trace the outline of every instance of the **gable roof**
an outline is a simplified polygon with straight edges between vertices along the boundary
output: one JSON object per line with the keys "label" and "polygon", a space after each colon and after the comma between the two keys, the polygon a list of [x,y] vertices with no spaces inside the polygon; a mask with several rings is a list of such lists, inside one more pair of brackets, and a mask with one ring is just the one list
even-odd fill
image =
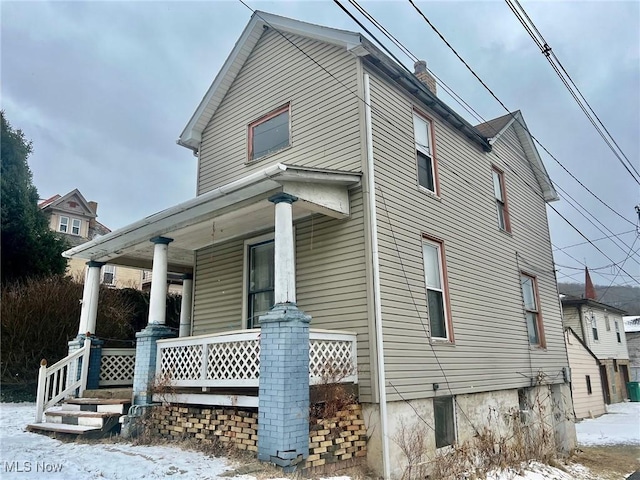
{"label": "gable roof", "polygon": [[40,209],[51,208],[49,209],[57,208],[65,210],[64,204],[70,199],[75,196],[78,200],[80,204],[86,212],[86,216],[95,218],[97,216],[93,209],[78,189],[77,188],[63,196],[55,195],[39,204]]}
{"label": "gable roof", "polygon": [[470,124],[429,90],[419,79],[392,60],[359,33],[341,30],[308,23],[259,11],[255,11],[226,61],[211,85],[178,139],[177,143],[194,151],[198,151],[203,131],[215,113],[242,67],[261,37],[265,29],[274,27],[278,32],[298,35],[342,47],[357,56],[365,57],[373,65],[391,78],[399,86],[418,98],[433,109],[455,128],[459,130],[472,141],[478,144],[486,151],[491,151],[491,146],[487,139]]}
{"label": "gable roof", "polygon": [[534,140],[525,122],[520,110],[518,110],[475,126],[476,129],[488,138],[489,143],[492,145],[503,137],[503,135],[512,125],[523,148],[526,157],[531,165],[535,177],[542,189],[544,199],[548,202],[559,200],[558,195],[535,145]]}

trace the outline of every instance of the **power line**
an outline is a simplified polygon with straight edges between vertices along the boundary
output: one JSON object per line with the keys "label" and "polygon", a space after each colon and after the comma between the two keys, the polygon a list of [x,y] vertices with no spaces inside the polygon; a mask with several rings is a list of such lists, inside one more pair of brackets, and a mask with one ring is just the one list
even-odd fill
{"label": "power line", "polygon": [[[506,106],[469,65],[446,39],[444,36],[412,0],[408,0],[409,2],[425,21],[447,46],[465,66],[469,71],[482,85],[499,104],[509,113],[512,113]],[[533,140],[567,173],[601,203],[615,214],[622,217],[626,221],[633,224],[634,223],[622,216],[614,209],[607,204],[598,196],[588,188],[555,157],[534,135],[529,132]],[[522,127],[528,130],[525,126],[521,124]]]}
{"label": "power line", "polygon": [[[505,0],[505,1],[518,20],[529,34],[548,61],[571,95],[602,138],[634,180],[640,185],[636,175],[640,176],[640,172],[634,166],[603,123],[584,96],[562,64],[555,53],[544,38],[518,0]],[[613,147],[612,143],[617,147],[618,151]],[[627,161],[626,165],[622,157]],[[630,166],[635,174],[629,169]]]}
{"label": "power line", "polygon": [[[310,60],[317,66],[342,86],[343,88],[362,102],[366,104],[366,101],[318,62],[295,43],[258,14],[258,15],[265,23]],[[606,258],[613,263],[613,260],[594,244],[578,229],[552,205],[546,204],[553,210],[568,224]],[[502,162],[536,194],[545,201],[544,197],[525,180],[505,161],[494,151],[492,151]],[[349,13],[347,12],[351,18],[364,28],[374,40],[382,46],[394,59],[394,60],[406,70],[402,64],[376,37]],[[409,135],[401,129],[393,122],[385,117],[380,111],[369,105],[384,120],[408,139]],[[255,11],[242,0],[238,0],[250,10],[255,13]],[[344,9],[337,0],[333,0]],[[629,277],[634,278],[626,272],[625,272]],[[521,124],[525,129],[527,127]]]}
{"label": "power line", "polygon": [[[594,239],[591,241],[599,241],[611,238],[612,237],[618,237],[631,233],[636,232],[636,230],[635,229],[619,233]],[[556,247],[555,246],[554,251],[563,251],[563,250],[583,245],[588,244],[588,242],[582,242],[574,244],[563,247]]]}

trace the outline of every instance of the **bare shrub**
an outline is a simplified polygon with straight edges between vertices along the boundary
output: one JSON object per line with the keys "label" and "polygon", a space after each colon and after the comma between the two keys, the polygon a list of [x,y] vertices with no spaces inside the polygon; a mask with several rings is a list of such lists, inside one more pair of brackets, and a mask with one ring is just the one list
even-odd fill
{"label": "bare shrub", "polygon": [[354,369],[353,365],[329,359],[321,368],[321,379],[319,384],[313,387],[315,400],[311,402],[309,416],[310,424],[315,425],[319,420],[326,419],[335,418],[339,412],[343,410],[350,405],[357,402],[357,395],[354,388],[349,384],[341,383],[342,380],[354,373]]}

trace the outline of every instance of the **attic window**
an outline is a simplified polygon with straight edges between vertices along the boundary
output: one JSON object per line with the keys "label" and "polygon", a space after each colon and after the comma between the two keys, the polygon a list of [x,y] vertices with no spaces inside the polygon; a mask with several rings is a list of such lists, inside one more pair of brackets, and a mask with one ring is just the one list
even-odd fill
{"label": "attic window", "polygon": [[269,155],[290,146],[290,105],[288,104],[262,117],[249,125],[248,139],[249,137],[248,146],[249,150],[248,155],[249,161],[253,161]]}
{"label": "attic window", "polygon": [[76,208],[78,207],[78,203],[74,202],[75,201],[71,201],[67,203],[70,208]]}

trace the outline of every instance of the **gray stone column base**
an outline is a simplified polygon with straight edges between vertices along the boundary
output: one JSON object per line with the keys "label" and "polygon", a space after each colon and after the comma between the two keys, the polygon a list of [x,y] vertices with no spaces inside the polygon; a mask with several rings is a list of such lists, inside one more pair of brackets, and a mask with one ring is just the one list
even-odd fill
{"label": "gray stone column base", "polygon": [[136,333],[136,354],[134,374],[133,397],[133,405],[147,405],[151,403],[152,399],[152,388],[156,370],[157,340],[165,338],[171,338],[176,336],[176,332],[164,325],[149,324],[144,330]]}
{"label": "gray stone column base", "polygon": [[277,464],[287,472],[295,471],[297,465],[309,456],[309,324],[311,317],[299,310],[294,303],[276,305],[265,315],[260,317],[261,332],[260,337],[260,369],[258,427],[258,460]]}

